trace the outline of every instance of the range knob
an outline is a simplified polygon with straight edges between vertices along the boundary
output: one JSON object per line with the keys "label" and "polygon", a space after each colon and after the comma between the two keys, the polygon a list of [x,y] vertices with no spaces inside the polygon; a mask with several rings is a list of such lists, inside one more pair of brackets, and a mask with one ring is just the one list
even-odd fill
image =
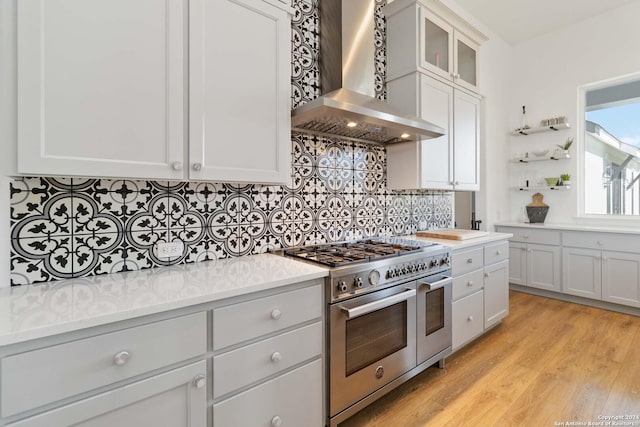
{"label": "range knob", "polygon": [[447,264],[448,263],[448,259],[446,256],[445,258],[441,258],[439,264],[441,266],[443,266]]}
{"label": "range knob", "polygon": [[356,277],[354,281],[354,287],[358,288],[362,288],[363,286],[363,281],[361,277]]}
{"label": "range knob", "polygon": [[434,259],[432,260],[431,260],[429,264],[429,268],[433,268],[437,266],[438,265],[436,260]]}
{"label": "range knob", "polygon": [[346,292],[348,288],[346,282],[343,280],[339,280],[337,284],[337,288],[339,292]]}

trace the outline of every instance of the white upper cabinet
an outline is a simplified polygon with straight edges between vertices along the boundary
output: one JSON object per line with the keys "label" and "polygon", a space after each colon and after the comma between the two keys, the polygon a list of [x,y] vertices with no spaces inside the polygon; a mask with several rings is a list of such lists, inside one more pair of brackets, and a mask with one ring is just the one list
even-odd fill
{"label": "white upper cabinet", "polygon": [[290,181],[290,89],[291,34],[289,10],[280,3],[277,7],[262,0],[191,0],[190,5],[190,143],[189,147],[190,167],[189,176],[194,179],[223,181],[285,183]]}
{"label": "white upper cabinet", "polygon": [[440,2],[432,0],[396,0],[384,9],[387,18],[388,68],[387,79],[394,79],[412,71],[425,71],[457,86],[477,92],[479,60],[478,53],[479,47],[487,38]]}
{"label": "white upper cabinet", "polygon": [[290,125],[290,7],[278,1],[248,0],[135,0],[18,0],[17,5],[17,61],[18,170],[19,174],[162,179],[188,179],[242,182],[287,182],[289,177]]}
{"label": "white upper cabinet", "polygon": [[421,73],[413,73],[406,76],[387,82],[388,102],[403,109],[408,113],[418,116],[444,128],[446,133],[440,137],[416,142],[409,142],[387,145],[387,180],[389,189],[427,189],[473,191],[479,189],[479,140],[480,99]]}
{"label": "white upper cabinet", "polygon": [[185,25],[186,1],[130,0],[19,0],[17,4],[18,136],[18,172],[22,174],[54,175],[115,176],[146,178],[182,178],[181,164],[185,139],[184,114],[184,91]]}

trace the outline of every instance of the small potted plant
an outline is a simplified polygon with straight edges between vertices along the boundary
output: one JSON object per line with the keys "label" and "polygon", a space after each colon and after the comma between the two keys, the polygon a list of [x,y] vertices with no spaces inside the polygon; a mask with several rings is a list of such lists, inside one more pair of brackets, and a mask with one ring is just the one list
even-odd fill
{"label": "small potted plant", "polygon": [[571,178],[570,174],[568,174],[564,173],[566,174],[561,174],[561,181],[562,185],[570,185],[571,183]]}
{"label": "small potted plant", "polygon": [[557,144],[557,148],[558,147],[555,151],[555,157],[558,158],[565,156],[568,156],[570,147],[573,143],[574,139],[570,137],[569,136],[563,145]]}

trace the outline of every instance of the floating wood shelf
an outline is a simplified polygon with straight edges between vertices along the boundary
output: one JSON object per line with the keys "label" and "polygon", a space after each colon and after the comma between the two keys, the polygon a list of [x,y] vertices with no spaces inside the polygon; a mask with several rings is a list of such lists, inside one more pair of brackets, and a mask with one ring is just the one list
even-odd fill
{"label": "floating wood shelf", "polygon": [[515,136],[535,134],[536,133],[552,131],[556,131],[570,128],[570,125],[567,123],[560,123],[562,124],[557,124],[539,127],[524,129],[517,129],[510,133]]}

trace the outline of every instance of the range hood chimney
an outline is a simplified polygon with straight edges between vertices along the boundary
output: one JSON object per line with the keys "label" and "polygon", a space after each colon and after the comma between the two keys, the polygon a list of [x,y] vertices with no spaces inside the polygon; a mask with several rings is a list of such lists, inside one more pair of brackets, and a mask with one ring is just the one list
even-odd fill
{"label": "range hood chimney", "polygon": [[365,142],[382,144],[421,140],[438,137],[445,133],[444,129],[417,117],[408,115],[396,108],[374,97],[375,86],[374,79],[375,61],[374,30],[375,0],[318,0],[320,27],[320,52],[319,61],[322,96],[293,110],[291,119],[293,131],[328,136],[332,136]]}

